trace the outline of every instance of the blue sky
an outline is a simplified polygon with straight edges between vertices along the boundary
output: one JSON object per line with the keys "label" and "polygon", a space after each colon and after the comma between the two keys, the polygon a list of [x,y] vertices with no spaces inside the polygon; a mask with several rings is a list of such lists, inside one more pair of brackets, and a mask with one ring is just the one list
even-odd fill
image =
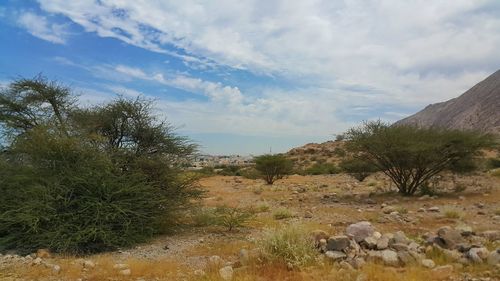
{"label": "blue sky", "polygon": [[269,151],[282,152],[304,143],[325,141],[363,120],[378,119],[394,121],[417,111],[428,104],[446,100],[460,94],[499,68],[500,24],[500,1],[407,1],[391,0],[351,1],[213,1],[55,0],[24,1],[2,0],[0,7],[0,83],[5,84],[18,76],[31,77],[39,73],[71,86],[84,105],[106,102],[119,94],[132,97],[142,95],[155,99],[156,112],[177,127],[180,134],[187,135],[200,144],[203,152],[215,154],[261,154]]}

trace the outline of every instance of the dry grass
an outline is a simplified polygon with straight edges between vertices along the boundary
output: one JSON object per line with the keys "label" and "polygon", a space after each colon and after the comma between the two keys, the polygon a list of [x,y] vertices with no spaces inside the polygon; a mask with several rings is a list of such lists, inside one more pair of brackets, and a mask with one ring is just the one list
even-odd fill
{"label": "dry grass", "polygon": [[[88,281],[117,280],[134,280],[138,278],[165,280],[174,280],[187,273],[190,272],[183,264],[173,260],[168,259],[158,260],[151,260],[132,258],[121,261],[118,261],[111,256],[103,255],[92,257],[92,261],[97,265],[95,267],[84,270],[83,265],[75,258],[58,258],[49,260],[50,263],[60,265],[61,269],[60,273],[54,273],[51,268],[43,266],[19,266],[8,270],[12,273],[26,280],[77,280],[81,278]],[[127,264],[132,273],[128,276],[120,275],[120,270],[112,267],[117,263]]]}

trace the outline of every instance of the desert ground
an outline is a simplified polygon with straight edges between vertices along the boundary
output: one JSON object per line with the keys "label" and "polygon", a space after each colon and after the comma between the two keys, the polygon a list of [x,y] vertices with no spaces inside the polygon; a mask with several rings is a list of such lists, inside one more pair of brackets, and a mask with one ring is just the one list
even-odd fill
{"label": "desert ground", "polygon": [[[291,175],[266,186],[263,181],[230,176],[212,176],[201,179],[199,184],[208,190],[199,211],[185,214],[182,220],[190,226],[177,227],[171,234],[158,237],[149,243],[110,253],[79,257],[63,256],[46,253],[24,257],[3,255],[0,260],[0,280],[219,280],[381,280],[500,280],[500,267],[486,263],[457,262],[428,247],[423,251],[425,258],[432,260],[436,265],[425,266],[417,262],[404,265],[388,266],[376,261],[369,261],[358,269],[344,262],[334,262],[318,250],[314,262],[300,267],[291,266],[281,262],[261,259],[259,255],[259,242],[266,231],[288,225],[294,225],[310,233],[320,230],[331,236],[344,234],[348,225],[362,221],[369,221],[380,234],[402,232],[409,238],[425,248],[424,234],[433,234],[444,225],[473,233],[491,253],[500,247],[500,178],[484,174],[453,178],[446,176],[441,180],[439,195],[404,197],[395,193],[389,181],[381,174],[372,175],[361,183],[345,174],[310,176]],[[252,209],[255,215],[242,226],[229,231],[225,227],[203,225],[199,214],[204,210],[221,205]],[[229,273],[220,272],[222,268],[230,268]],[[449,266],[442,272],[438,272],[442,266]],[[491,236],[485,238],[484,232]]]}

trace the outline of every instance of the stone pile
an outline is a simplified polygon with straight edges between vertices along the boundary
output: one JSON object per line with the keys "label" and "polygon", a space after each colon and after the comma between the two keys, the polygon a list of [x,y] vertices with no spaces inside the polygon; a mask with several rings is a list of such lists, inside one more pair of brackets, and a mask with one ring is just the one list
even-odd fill
{"label": "stone pile", "polygon": [[369,261],[379,262],[389,266],[404,266],[408,264],[418,264],[431,269],[437,274],[444,275],[453,270],[453,265],[436,267],[435,261],[426,258],[426,253],[436,250],[442,252],[457,264],[480,263],[487,263],[497,266],[500,270],[500,249],[491,252],[483,245],[492,238],[497,240],[497,234],[490,232],[486,234],[488,238],[476,235],[469,228],[465,227],[454,229],[450,227],[442,227],[434,234],[424,234],[424,243],[419,243],[407,237],[401,230],[394,233],[383,233],[377,232],[370,222],[363,221],[347,226],[344,235],[328,236],[324,231],[317,231],[313,233],[317,248],[329,259],[354,268],[359,268]]}

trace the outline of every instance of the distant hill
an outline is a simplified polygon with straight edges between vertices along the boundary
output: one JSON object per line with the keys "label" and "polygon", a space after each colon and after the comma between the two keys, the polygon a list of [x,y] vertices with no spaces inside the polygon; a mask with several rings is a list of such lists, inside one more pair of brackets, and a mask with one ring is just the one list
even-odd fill
{"label": "distant hill", "polygon": [[342,141],[329,141],[322,143],[309,143],[303,146],[294,148],[286,153],[287,156],[294,161],[296,167],[304,168],[308,168],[317,163],[327,163],[338,164],[341,160],[345,154],[344,145],[345,143]]}
{"label": "distant hill", "polygon": [[451,129],[470,130],[500,134],[500,69],[458,97],[444,102],[429,105],[419,112],[395,123],[396,124],[411,124],[423,127],[439,127]]}

